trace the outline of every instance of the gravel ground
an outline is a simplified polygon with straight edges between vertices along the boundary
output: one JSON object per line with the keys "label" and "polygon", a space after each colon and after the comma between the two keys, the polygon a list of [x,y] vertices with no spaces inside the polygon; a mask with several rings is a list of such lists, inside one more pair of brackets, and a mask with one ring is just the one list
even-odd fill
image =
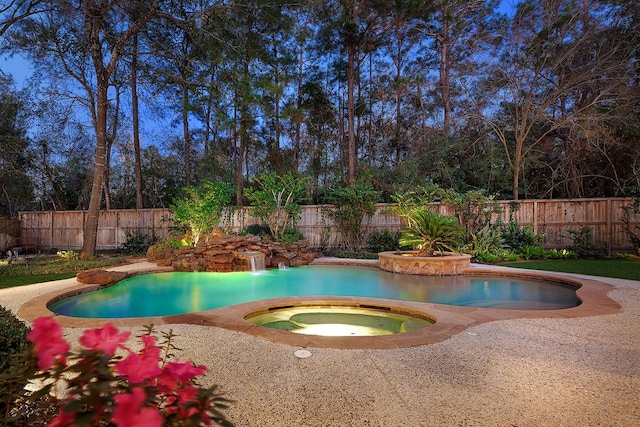
{"label": "gravel ground", "polygon": [[[293,354],[298,348],[274,343],[241,333],[218,328],[187,325],[167,325],[157,328],[178,333],[179,358],[207,365],[209,370],[203,385],[219,384],[227,397],[236,401],[225,414],[238,426],[628,426],[640,426],[640,281],[603,279],[616,287],[609,295],[622,305],[622,312],[612,315],[567,319],[528,319],[496,321],[471,328],[441,343],[396,350],[345,350],[309,348],[312,357],[300,359]],[[74,280],[0,290],[0,304],[16,312],[23,303],[38,295],[68,287]],[[80,329],[65,328],[65,335],[73,342],[81,335]]]}

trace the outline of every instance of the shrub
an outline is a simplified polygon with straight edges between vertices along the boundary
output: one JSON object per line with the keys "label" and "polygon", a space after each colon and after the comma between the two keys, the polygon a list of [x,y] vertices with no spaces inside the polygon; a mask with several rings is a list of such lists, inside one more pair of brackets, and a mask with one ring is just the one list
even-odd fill
{"label": "shrub", "polygon": [[520,257],[520,255],[510,250],[502,251],[499,255],[500,259],[506,261],[517,261]]}
{"label": "shrub", "polygon": [[[296,228],[287,227],[282,231],[281,235],[277,241],[286,245],[300,240],[304,240],[305,236]],[[249,234],[257,236],[266,237],[264,236],[272,237],[270,228],[263,224],[253,224],[240,231],[239,235],[245,235]]]}
{"label": "shrub", "polygon": [[158,243],[158,239],[153,230],[152,229],[151,235],[140,232],[141,231],[125,231],[125,240],[120,248],[123,253],[134,255],[141,255],[146,253],[150,246]]}
{"label": "shrub", "polygon": [[477,233],[484,227],[490,223],[492,215],[501,213],[502,209],[495,200],[495,195],[487,195],[485,190],[471,190],[464,193],[459,193],[451,189],[442,191],[442,201],[453,208],[455,216],[458,220],[465,232],[465,241],[469,241],[473,235]]}
{"label": "shrub", "polygon": [[507,225],[501,227],[502,238],[506,246],[515,252],[522,252],[523,248],[530,246],[540,247],[543,236],[538,236],[532,231],[525,227],[522,227],[516,222],[512,220]]}
{"label": "shrub", "polygon": [[12,377],[11,373],[23,362],[20,357],[31,345],[26,336],[30,330],[25,324],[15,317],[11,311],[0,305],[0,418],[3,418],[12,406],[10,396],[23,389],[27,382],[26,378],[21,376]]}
{"label": "shrub", "polygon": [[413,215],[415,210],[421,210],[427,208],[431,210],[437,209],[436,203],[443,203],[453,208],[453,214],[458,220],[465,233],[465,241],[469,241],[472,235],[479,231],[490,222],[492,215],[503,212],[500,206],[495,200],[495,195],[487,195],[485,190],[471,190],[464,193],[460,193],[452,189],[445,189],[435,184],[430,183],[417,189],[401,193],[394,194],[392,198],[398,205],[391,209],[403,220]]}
{"label": "shrub", "polygon": [[632,199],[629,205],[622,206],[623,214],[622,212],[621,221],[623,224],[623,228],[628,237],[630,242],[633,246],[635,251],[640,255],[640,225],[632,225],[632,220],[636,215],[640,214],[640,186],[636,186],[626,190],[627,192],[632,198]]}
{"label": "shrub", "polygon": [[8,370],[12,356],[22,352],[29,347],[29,342],[27,339],[27,335],[30,329],[9,310],[0,305],[0,374]]}
{"label": "shrub", "polygon": [[56,254],[60,259],[65,259],[63,260],[71,261],[78,260],[80,255],[79,251],[75,250],[67,250],[65,251],[57,251]]}
{"label": "shrub", "polygon": [[543,258],[545,257],[546,251],[539,246],[535,245],[529,245],[521,248],[520,252],[521,256],[527,260]]}
{"label": "shrub", "polygon": [[409,218],[409,226],[402,230],[399,242],[401,246],[408,246],[418,250],[420,254],[427,256],[432,256],[435,251],[440,251],[447,250],[455,252],[463,233],[462,229],[455,218],[448,216],[434,213],[425,208],[425,209],[415,211]]}
{"label": "shrub", "polygon": [[407,218],[411,216],[416,209],[422,209],[427,207],[436,208],[431,204],[441,201],[441,194],[443,190],[436,184],[428,183],[427,184],[408,191],[399,192],[392,195],[392,199],[398,205],[390,208],[391,211],[397,214],[400,219],[406,223]]}
{"label": "shrub", "polygon": [[[121,333],[110,323],[101,328],[85,330],[79,341],[83,349],[71,352],[69,343],[63,338],[61,326],[51,317],[43,317],[35,320],[28,338],[34,345],[20,370],[12,373],[12,378],[25,377],[40,385],[41,389],[35,392],[21,392],[14,396],[15,403],[7,421],[12,422],[25,417],[25,413],[32,415],[26,422],[38,425],[45,423],[57,426],[76,425],[109,426],[140,425],[152,427],[164,425],[198,426],[216,424],[231,425],[221,411],[227,408],[229,401],[220,394],[215,386],[207,389],[197,386],[196,379],[205,373],[207,367],[169,360],[175,349],[173,332],[163,334],[163,340],[159,345],[151,326],[140,338],[142,349],[136,353],[125,345],[129,337],[129,332]],[[24,411],[30,405],[45,396],[57,412],[52,418],[47,411]],[[64,396],[59,396],[60,390],[64,390]],[[116,356],[116,350],[124,354]]]}
{"label": "shrub", "polygon": [[298,229],[294,228],[286,228],[278,241],[285,244],[290,244],[305,239],[305,237]]}
{"label": "shrub", "polygon": [[380,230],[376,229],[369,234],[367,238],[367,245],[368,249],[372,252],[378,252],[398,250],[399,246],[399,233],[397,232],[393,233],[387,229]]}
{"label": "shrub", "polygon": [[498,255],[487,253],[480,253],[476,255],[474,255],[475,261],[480,262],[486,262],[488,263],[500,261],[502,258]]}
{"label": "shrub", "polygon": [[258,236],[270,236],[271,234],[270,230],[268,226],[263,224],[252,224],[241,230],[240,234],[245,235],[250,234]]}
{"label": "shrub", "polygon": [[579,258],[577,254],[566,249],[562,249],[560,250],[556,249],[552,249],[545,252],[545,257],[549,259],[574,259]]}
{"label": "shrub", "polygon": [[172,207],[173,214],[177,222],[190,227],[194,244],[198,243],[200,236],[212,230],[220,224],[224,208],[230,205],[233,190],[227,184],[214,182],[205,180],[200,187],[185,187],[184,190],[187,196],[183,198],[176,199]]}
{"label": "shrub", "polygon": [[323,252],[325,256],[341,258],[362,259],[373,259],[378,260],[378,253],[374,253],[359,251],[347,251],[336,249],[329,249]]}
{"label": "shrub", "polygon": [[328,202],[334,205],[324,209],[325,214],[329,217],[333,219],[336,226],[342,235],[345,248],[350,251],[359,250],[362,248],[363,238],[363,220],[368,223],[375,212],[379,194],[370,183],[363,180],[356,183],[350,186],[340,186],[335,188],[328,197]]}
{"label": "shrub", "polygon": [[497,229],[487,225],[477,232],[471,235],[468,243],[464,247],[464,251],[474,256],[479,261],[495,261],[495,259],[488,259],[494,257],[499,258],[499,254],[504,251],[504,241],[502,237],[502,233]]}
{"label": "shrub", "polygon": [[281,176],[274,172],[267,174],[262,174],[254,179],[256,189],[246,189],[245,194],[254,208],[253,214],[257,217],[262,219],[268,227],[271,235],[275,240],[280,241],[286,229],[299,217],[301,210],[300,202],[306,189],[308,178],[296,176],[289,172]]}
{"label": "shrub", "polygon": [[594,241],[592,232],[590,227],[583,226],[577,230],[570,226],[567,230],[568,238],[573,242],[569,247],[569,249],[580,257],[585,257],[597,255],[599,248]]}

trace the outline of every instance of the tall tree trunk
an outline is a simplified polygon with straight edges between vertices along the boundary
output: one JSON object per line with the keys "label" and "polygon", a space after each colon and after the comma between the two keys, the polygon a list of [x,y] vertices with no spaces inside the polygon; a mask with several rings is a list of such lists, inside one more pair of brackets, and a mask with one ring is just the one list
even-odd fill
{"label": "tall tree trunk", "polygon": [[96,134],[96,151],[93,182],[89,205],[84,226],[84,240],[80,255],[85,258],[95,255],[97,242],[98,222],[102,192],[102,181],[106,163],[107,141],[107,117],[109,80],[115,69],[121,53],[128,40],[135,34],[142,30],[148,21],[154,17],[160,0],[154,0],[143,17],[125,31],[112,48],[107,66],[104,62],[103,41],[100,36],[105,24],[105,18],[113,4],[109,2],[99,2],[95,0],[86,0],[80,3],[89,54],[96,74],[96,104],[92,111],[95,115],[94,123]]}
{"label": "tall tree trunk", "polygon": [[93,182],[88,211],[87,212],[84,227],[84,239],[82,248],[80,254],[81,257],[86,258],[95,255],[97,239],[98,220],[101,202],[103,177],[106,161],[107,131],[107,108],[108,102],[107,97],[108,81],[103,72],[102,75],[98,75],[97,102],[97,110],[95,127],[97,140]]}
{"label": "tall tree trunk", "polygon": [[107,211],[111,209],[110,177],[110,167],[109,169],[110,161],[110,148],[112,144],[107,138],[107,145],[105,151],[105,166],[103,172],[102,189],[104,196],[104,207]]}
{"label": "tall tree trunk", "polygon": [[518,201],[519,197],[519,185],[521,169],[522,169],[523,154],[522,154],[524,142],[516,138],[516,148],[514,156],[513,165],[513,199]]}
{"label": "tall tree trunk", "polygon": [[[104,194],[104,199],[105,209],[110,210],[112,207],[112,199],[110,189],[110,161],[112,148],[117,136],[117,132],[119,128],[120,91],[120,87],[115,87],[115,104],[113,108],[113,116],[111,130],[107,127],[105,161],[105,165],[103,173],[103,178],[102,187]],[[106,108],[110,108],[108,104]],[[107,112],[107,119],[108,117],[108,110]]]}
{"label": "tall tree trunk", "polygon": [[[209,153],[211,142],[215,137],[215,135],[212,136],[212,129],[211,124],[212,120],[214,99],[215,75],[216,77],[215,67],[212,65],[210,72],[210,79],[209,83],[208,94],[205,111],[205,123],[204,146],[204,156],[207,160],[209,157]],[[213,179],[213,176],[209,177]]]}
{"label": "tall tree trunk", "polygon": [[347,44],[347,111],[348,129],[347,160],[348,182],[351,185],[355,184],[356,180],[356,155],[357,151],[356,147],[355,128],[355,101],[354,97],[355,83],[355,62],[356,58],[354,42],[352,42]]}
{"label": "tall tree trunk", "polygon": [[239,207],[243,205],[244,170],[245,164],[245,156],[248,144],[248,137],[247,120],[246,116],[248,113],[248,106],[242,104],[241,108],[240,127],[239,141],[238,162],[236,180],[236,186],[237,198],[236,203]]}
{"label": "tall tree trunk", "polygon": [[[298,69],[296,87],[297,91],[296,102],[296,110],[299,115],[300,112],[300,101],[302,98],[302,88],[304,76],[304,50],[301,44],[298,48]],[[301,132],[302,122],[299,116],[297,114],[295,122],[294,157],[294,163],[293,168],[297,171],[299,166],[299,162],[301,141]]]}
{"label": "tall tree trunk", "polygon": [[137,71],[138,49],[138,36],[134,34],[133,41],[133,47],[131,69],[131,84],[132,106],[133,136],[134,152],[135,158],[134,162],[136,189],[136,209],[143,209],[142,172],[141,151],[139,131],[139,112],[137,88]]}
{"label": "tall tree trunk", "polygon": [[448,52],[448,45],[443,41],[441,48],[441,57],[439,74],[440,76],[440,91],[443,104],[443,130],[446,135],[450,134],[451,120],[451,106],[450,83],[450,76]]}
{"label": "tall tree trunk", "polygon": [[191,185],[191,178],[190,159],[191,143],[189,127],[188,111],[189,105],[189,92],[188,85],[185,78],[185,80],[182,84],[182,117],[184,140],[184,161],[185,183],[186,187]]}
{"label": "tall tree trunk", "polygon": [[280,154],[281,121],[280,114],[280,103],[281,99],[280,90],[280,79],[279,72],[280,74],[279,62],[277,46],[274,42],[273,51],[274,59],[275,63],[274,70],[274,85],[275,89],[274,98],[274,110],[275,140],[275,144],[274,148],[276,153]]}
{"label": "tall tree trunk", "polygon": [[[236,101],[233,112],[234,116],[233,138],[234,147],[238,147],[236,162],[236,205],[240,208],[243,204],[243,189],[244,177],[243,173],[244,157],[244,148],[242,140],[240,136],[241,128],[241,124],[238,120],[238,110],[239,106]],[[237,100],[239,96],[238,90],[236,90],[235,99]]]}
{"label": "tall tree trunk", "polygon": [[450,39],[451,25],[444,16],[443,18],[443,27],[442,34],[440,38],[440,52],[439,75],[439,88],[442,101],[443,113],[443,128],[445,135],[449,135],[451,126],[451,98],[450,75],[450,61],[451,61],[449,48],[451,43]]}
{"label": "tall tree trunk", "polygon": [[403,86],[401,85],[402,71],[402,46],[398,37],[397,38],[398,31],[396,31],[397,46],[396,59],[395,63],[396,67],[395,71],[396,71],[395,110],[395,162],[398,163],[401,161],[401,145],[402,136],[401,132],[402,130],[401,126],[402,122],[402,98]]}

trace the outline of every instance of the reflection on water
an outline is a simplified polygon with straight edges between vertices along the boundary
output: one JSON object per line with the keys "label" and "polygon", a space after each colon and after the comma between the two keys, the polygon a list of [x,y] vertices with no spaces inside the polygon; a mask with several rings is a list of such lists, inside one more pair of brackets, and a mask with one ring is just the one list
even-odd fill
{"label": "reflection on water", "polygon": [[575,293],[576,287],[531,279],[500,276],[422,276],[397,274],[369,268],[306,266],[281,270],[276,268],[257,275],[249,272],[229,273],[162,273],[138,276],[127,279],[114,286],[74,297],[52,304],[50,308],[56,313],[79,317],[103,317],[108,318],[158,316],[202,311],[264,299],[295,296],[347,296],[381,298],[465,306],[517,309],[559,309],[577,306],[579,302]]}

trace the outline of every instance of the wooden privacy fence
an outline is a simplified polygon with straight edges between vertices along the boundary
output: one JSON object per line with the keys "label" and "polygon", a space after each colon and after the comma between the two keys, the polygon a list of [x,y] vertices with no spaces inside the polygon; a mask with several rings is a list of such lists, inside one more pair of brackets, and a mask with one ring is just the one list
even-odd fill
{"label": "wooden privacy fence", "polygon": [[[566,248],[572,243],[567,236],[568,227],[580,228],[585,225],[591,229],[595,242],[603,246],[608,253],[633,249],[621,223],[622,207],[631,203],[631,198],[603,199],[552,200],[523,200],[518,202],[519,209],[512,210],[512,201],[499,201],[504,213],[493,218],[494,223],[500,221],[507,223],[511,218],[523,226],[531,227],[536,234],[544,234],[543,244],[547,248]],[[52,211],[46,212],[20,212],[21,237],[43,249],[78,249],[82,247],[84,222],[86,218],[86,211]],[[173,223],[170,211],[163,209],[144,209],[140,210],[112,210],[100,212],[97,245],[97,249],[112,249],[120,247],[126,240],[127,232],[149,234],[153,233],[161,239],[166,238]],[[301,216],[296,226],[314,248],[329,248],[339,245],[341,236],[330,218],[325,213],[327,206],[303,206]],[[403,227],[398,216],[388,211],[393,205],[379,204],[375,215],[363,222],[363,233],[367,234],[376,229],[398,230]],[[227,230],[238,231],[260,220],[251,216],[252,207],[229,211],[221,227]],[[451,214],[451,207],[438,205],[439,212]],[[640,215],[633,217],[633,224],[640,226]]]}
{"label": "wooden privacy fence", "polygon": [[20,235],[20,221],[0,218],[0,254],[4,254],[6,250],[18,244]]}
{"label": "wooden privacy fence", "polygon": [[[45,212],[20,212],[19,216],[22,237],[42,249],[80,249],[83,243],[84,235],[84,227],[87,215],[87,211],[47,211]],[[155,233],[161,239],[168,237],[168,227],[173,224],[170,212],[165,209],[142,209],[140,210],[115,210],[101,211],[99,215],[97,243],[97,249],[113,249],[121,247],[127,237],[127,232],[148,234]]]}

